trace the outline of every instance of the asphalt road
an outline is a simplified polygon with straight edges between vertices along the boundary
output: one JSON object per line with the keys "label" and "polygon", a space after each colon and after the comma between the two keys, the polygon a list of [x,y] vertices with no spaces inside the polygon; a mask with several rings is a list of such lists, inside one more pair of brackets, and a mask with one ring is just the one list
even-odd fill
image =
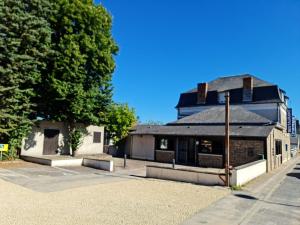
{"label": "asphalt road", "polygon": [[237,192],[232,192],[232,194],[220,200],[209,207],[201,211],[182,224],[187,225],[206,224],[231,225],[237,224],[242,225],[300,225],[300,157],[291,161],[290,161],[279,169],[263,176],[256,181],[250,187],[243,191]]}

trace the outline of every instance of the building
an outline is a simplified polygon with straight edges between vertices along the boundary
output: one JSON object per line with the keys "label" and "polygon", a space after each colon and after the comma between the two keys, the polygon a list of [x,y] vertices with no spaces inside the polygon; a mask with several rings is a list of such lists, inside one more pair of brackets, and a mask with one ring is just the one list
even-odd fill
{"label": "building", "polygon": [[292,157],[296,157],[300,149],[300,145],[299,136],[295,136],[297,137],[291,137],[291,141],[290,139],[291,145],[291,155]]}
{"label": "building", "polygon": [[[44,121],[40,121],[33,127],[29,136],[23,140],[21,151],[21,156],[31,156],[35,157],[49,155],[70,155],[71,153],[70,149],[67,142],[68,136],[68,128],[67,124],[62,122]],[[86,133],[83,138],[82,143],[77,151],[77,154],[99,154],[103,153],[103,141],[104,127],[94,126],[86,126],[82,124],[76,124],[77,127],[86,128]]]}
{"label": "building", "polygon": [[252,75],[245,74],[247,75],[242,75],[218,78],[208,83],[200,83],[196,88],[181,94],[179,101],[176,107],[178,111],[178,119],[207,109],[213,106],[223,106],[225,102],[225,93],[229,91],[230,93],[230,105],[239,105],[250,111],[258,114],[276,123],[286,129],[287,123],[288,98],[285,92],[276,85],[262,80]]}
{"label": "building", "polygon": [[241,76],[222,77],[208,83],[204,83],[198,84],[198,88],[184,93],[180,95],[179,103],[176,107],[178,111],[178,120],[167,124],[163,126],[145,126],[141,125],[134,128],[130,134],[129,140],[127,144],[127,152],[132,158],[136,158],[159,161],[160,162],[171,162],[174,158],[176,163],[195,166],[224,168],[225,106],[225,93],[229,91],[231,105],[230,138],[230,165],[237,166],[252,162],[263,158],[267,159],[267,169],[269,171],[278,167],[283,163],[290,159],[290,136],[287,130],[287,102],[288,98],[285,92],[277,86],[259,79],[251,75],[239,75]]}

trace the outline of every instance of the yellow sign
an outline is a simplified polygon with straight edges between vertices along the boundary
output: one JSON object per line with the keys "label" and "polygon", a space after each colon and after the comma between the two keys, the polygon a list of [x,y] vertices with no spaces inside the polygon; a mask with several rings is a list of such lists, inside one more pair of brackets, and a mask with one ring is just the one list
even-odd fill
{"label": "yellow sign", "polygon": [[8,150],[8,144],[0,144],[0,152],[7,152]]}

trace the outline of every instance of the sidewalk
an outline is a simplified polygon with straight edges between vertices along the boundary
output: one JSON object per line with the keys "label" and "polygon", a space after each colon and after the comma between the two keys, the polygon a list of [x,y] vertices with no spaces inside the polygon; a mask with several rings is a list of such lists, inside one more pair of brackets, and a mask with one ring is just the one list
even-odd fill
{"label": "sidewalk", "polygon": [[293,224],[300,224],[300,156],[288,162],[278,169],[262,176],[248,184],[242,191],[234,191],[229,195],[215,203],[209,207],[201,211],[188,220],[183,223],[183,225],[194,225],[198,224],[217,225],[227,225],[242,224],[265,225],[278,224],[282,225]]}

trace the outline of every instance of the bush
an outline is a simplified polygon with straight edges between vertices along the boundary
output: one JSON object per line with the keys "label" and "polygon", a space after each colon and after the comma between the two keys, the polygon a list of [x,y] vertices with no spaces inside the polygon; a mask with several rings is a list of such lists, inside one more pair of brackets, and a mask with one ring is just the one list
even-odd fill
{"label": "bush", "polygon": [[82,128],[74,128],[76,129],[72,129],[69,134],[69,144],[71,148],[72,152],[73,152],[77,151],[81,144],[82,144],[83,138],[85,136],[86,132],[86,130]]}

